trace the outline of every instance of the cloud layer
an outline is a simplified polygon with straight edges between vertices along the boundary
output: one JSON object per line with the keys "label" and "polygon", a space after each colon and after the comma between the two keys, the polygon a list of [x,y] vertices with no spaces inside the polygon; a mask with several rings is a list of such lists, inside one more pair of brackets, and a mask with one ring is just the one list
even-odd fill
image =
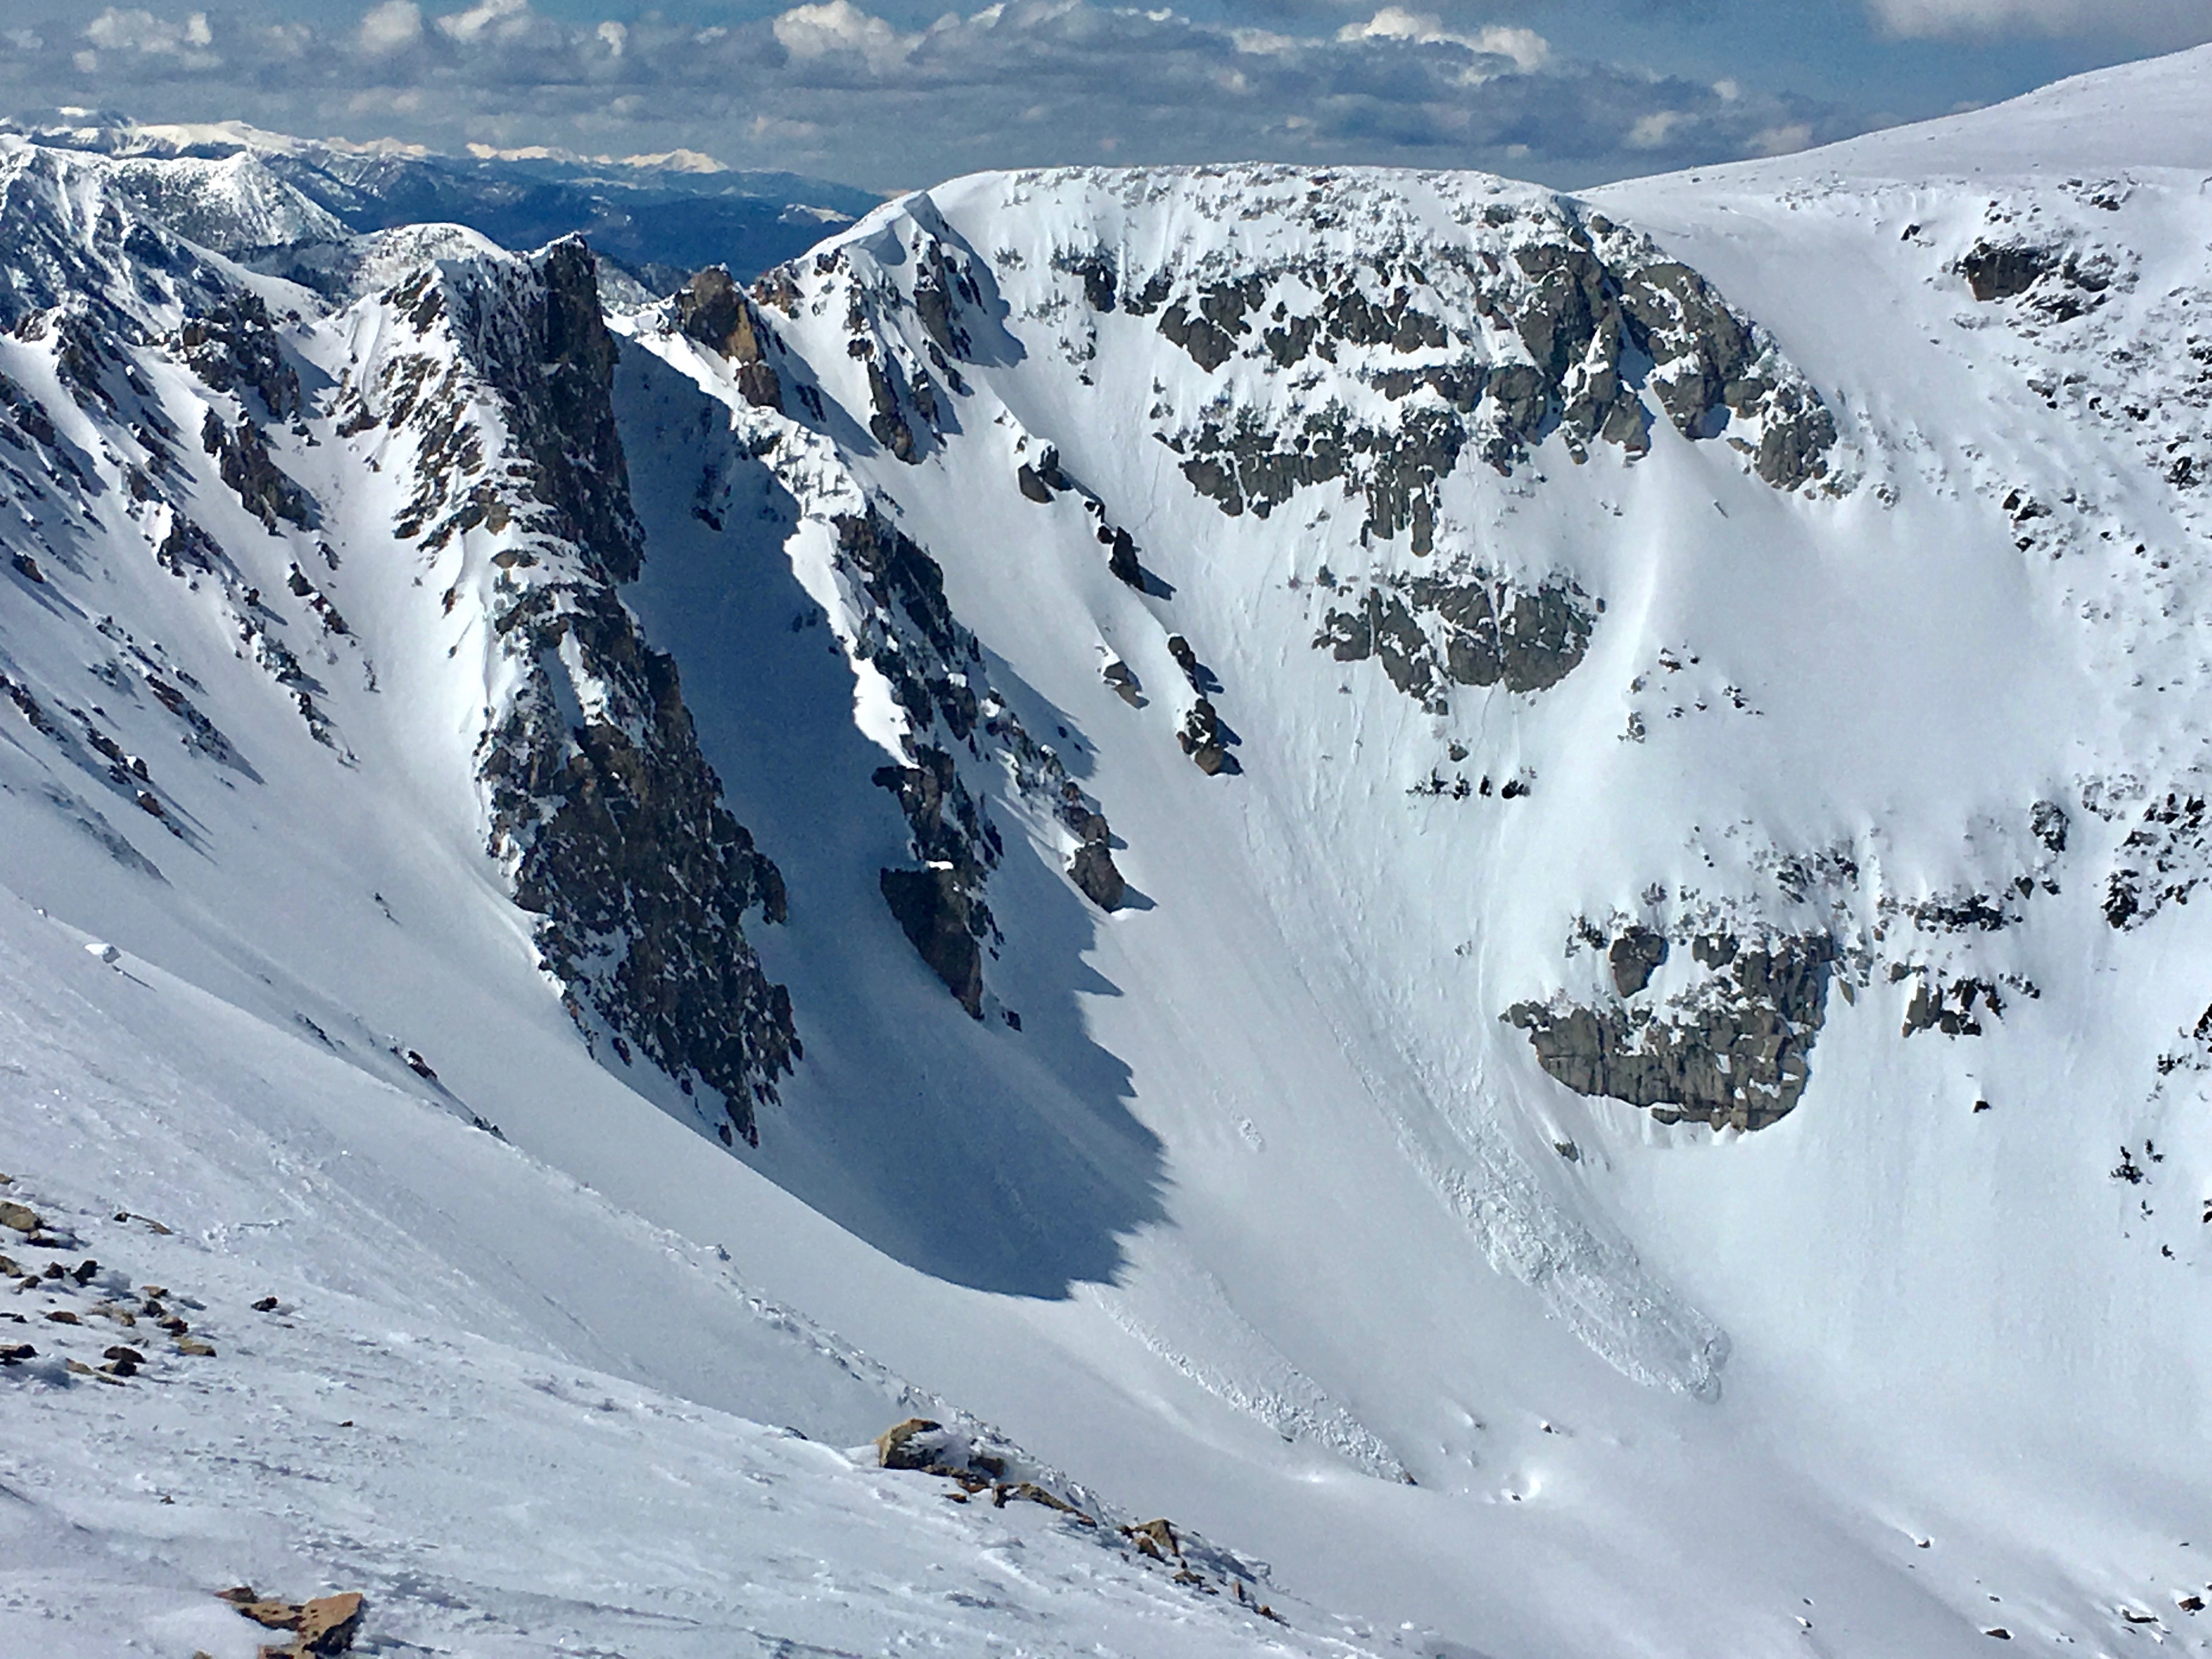
{"label": "cloud layer", "polygon": [[2054,35],[2103,35],[2154,46],[2175,46],[2203,40],[2212,33],[2212,6],[2204,0],[1867,0],[1872,12],[1894,33],[1907,36],[2002,36],[2024,29]]}
{"label": "cloud layer", "polygon": [[[20,112],[55,105],[111,107],[146,121],[236,118],[315,137],[392,137],[439,148],[552,146],[593,155],[700,150],[734,165],[791,167],[894,188],[982,167],[1263,158],[1486,167],[1564,184],[1787,149],[1845,135],[1861,124],[1833,106],[1744,84],[1657,75],[1575,55],[1512,15],[1466,13],[1486,0],[1266,0],[1279,32],[1076,0],[1006,0],[916,27],[848,0],[811,0],[769,16],[706,27],[657,14],[553,18],[522,0],[370,0],[306,9],[306,0],[89,8],[78,0],[9,0],[9,26],[0,29],[0,102]],[[1894,31],[2063,25],[2087,0],[1866,0]],[[2136,12],[2181,9],[2187,0],[2133,0]]]}

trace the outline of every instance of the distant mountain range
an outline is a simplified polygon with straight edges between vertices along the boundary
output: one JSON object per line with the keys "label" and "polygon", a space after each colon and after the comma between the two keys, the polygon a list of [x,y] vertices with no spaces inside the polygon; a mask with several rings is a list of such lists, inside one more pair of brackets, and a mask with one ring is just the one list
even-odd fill
{"label": "distant mountain range", "polygon": [[[0,129],[52,147],[130,161],[231,163],[234,172],[280,180],[330,216],[328,224],[281,216],[245,227],[269,237],[258,249],[198,240],[234,256],[284,244],[430,222],[465,225],[506,248],[528,251],[571,234],[586,235],[599,255],[654,293],[669,291],[694,270],[721,263],[743,280],[793,257],[877,205],[881,198],[862,189],[787,173],[734,170],[694,152],[617,159],[537,150],[445,155],[395,144],[358,145],[276,134],[240,123],[145,125],[112,113],[59,111],[48,118],[0,119]],[[154,175],[173,188],[175,167]]]}

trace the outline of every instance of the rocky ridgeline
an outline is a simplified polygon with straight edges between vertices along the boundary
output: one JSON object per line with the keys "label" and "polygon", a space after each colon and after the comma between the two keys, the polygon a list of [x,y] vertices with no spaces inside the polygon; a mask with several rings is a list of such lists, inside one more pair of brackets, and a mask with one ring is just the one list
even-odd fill
{"label": "rocky ridgeline", "polygon": [[[775,1080],[800,1051],[787,993],[767,980],[743,928],[749,911],[779,922],[786,906],[781,876],[721,804],[719,782],[700,753],[673,660],[647,646],[615,586],[636,575],[643,550],[611,400],[617,346],[604,324],[592,254],[573,240],[527,259],[425,270],[369,302],[389,314],[388,344],[343,392],[340,429],[357,434],[380,425],[412,447],[413,492],[397,527],[428,565],[460,546],[460,570],[441,602],[450,613],[465,590],[487,612],[492,650],[515,689],[484,728],[476,756],[488,806],[489,848],[511,873],[518,903],[539,916],[536,944],[587,1036],[604,1021],[605,1040],[626,1064],[635,1049],[691,1093],[701,1084],[721,1095],[732,1133],[753,1136],[755,1105],[775,1098]],[[485,562],[459,538],[481,528],[499,543]]]}
{"label": "rocky ridgeline", "polygon": [[1475,178],[1251,167],[1222,172],[1018,175],[1017,191],[1079,194],[1098,224],[1130,226],[1162,197],[1225,225],[1270,216],[1267,232],[1230,235],[1200,254],[1158,264],[1134,254],[1128,240],[1060,246],[1050,259],[1091,310],[1140,317],[1224,388],[1221,398],[1191,415],[1158,406],[1156,434],[1181,457],[1184,477],[1229,515],[1270,514],[1303,489],[1333,482],[1366,505],[1365,534],[1388,540],[1407,533],[1416,556],[1434,548],[1437,485],[1469,451],[1503,473],[1522,463],[1531,446],[1557,434],[1578,459],[1601,441],[1639,454],[1650,447],[1648,392],[1684,437],[1729,441],[1771,484],[1794,490],[1832,480],[1835,426],[1816,393],[1759,329],[1686,266],[1667,259],[1642,235],[1542,191]]}
{"label": "rocky ridgeline", "polygon": [[[119,512],[143,539],[143,556],[204,598],[244,658],[264,670],[313,738],[347,762],[352,757],[328,715],[312,655],[337,666],[348,630],[335,608],[301,575],[311,604],[254,586],[202,520],[227,495],[271,533],[309,531],[319,509],[271,454],[266,432],[295,426],[304,412],[299,379],[265,304],[235,279],[159,226],[140,222],[109,195],[96,166],[0,151],[0,189],[21,215],[0,269],[15,375],[0,370],[0,487],[15,506],[8,567],[33,590],[86,574],[83,533],[106,510]],[[27,674],[8,683],[8,699],[60,757],[188,843],[198,841],[150,758],[124,745],[101,702],[76,703],[74,687],[36,686]],[[112,617],[83,617],[88,665],[113,696],[166,710],[185,746],[254,781],[260,775],[194,702],[198,684]],[[185,434],[154,384],[159,369],[181,366],[197,385],[198,430]],[[72,793],[64,808],[123,862],[150,870],[94,805]],[[88,216],[111,240],[81,249],[65,222]],[[46,407],[27,382],[47,370],[68,404]],[[90,431],[88,443],[60,429],[79,418]],[[64,185],[73,194],[68,213],[50,196]],[[20,309],[25,300],[56,295],[48,309]],[[345,653],[374,673],[349,639]]]}
{"label": "rocky ridgeline", "polygon": [[112,164],[0,137],[0,221],[9,228],[7,246],[0,259],[0,328],[13,329],[33,312],[64,311],[83,317],[99,331],[123,342],[137,342],[159,331],[163,317],[214,312],[228,302],[235,289],[232,275],[136,205],[115,185]]}
{"label": "rocky ridgeline", "polygon": [[[1599,444],[1641,456],[1662,416],[1688,440],[1730,443],[1759,476],[1783,490],[1842,489],[1834,422],[1816,392],[1757,326],[1640,234],[1547,191],[1478,177],[1255,168],[1019,173],[1000,178],[1009,211],[1034,215],[1019,244],[978,252],[970,209],[918,194],[859,236],[763,276],[753,301],[812,330],[839,322],[853,369],[822,360],[782,388],[796,417],[831,435],[838,404],[884,453],[916,465],[976,425],[955,416],[974,379],[1060,345],[1079,389],[1104,360],[1165,349],[1191,368],[1153,375],[1148,429],[1176,456],[1183,480],[1230,517],[1267,517],[1303,490],[1322,486],[1363,504],[1362,544],[1394,543],[1436,564],[1347,591],[1320,617],[1315,644],[1344,660],[1378,659],[1401,690],[1440,712],[1453,685],[1543,690],[1579,663],[1601,608],[1564,573],[1528,582],[1480,565],[1440,518],[1443,484],[1470,454],[1509,476],[1555,434],[1579,461]],[[1112,507],[1063,459],[1071,445],[1046,433],[1016,438],[1019,494],[1044,506],[1073,491],[1091,512],[1111,574],[1158,603],[1171,601]],[[1176,736],[1207,772],[1237,769],[1214,687],[1186,701]],[[710,325],[703,292],[679,301],[688,331],[760,356],[756,328],[718,293]]]}

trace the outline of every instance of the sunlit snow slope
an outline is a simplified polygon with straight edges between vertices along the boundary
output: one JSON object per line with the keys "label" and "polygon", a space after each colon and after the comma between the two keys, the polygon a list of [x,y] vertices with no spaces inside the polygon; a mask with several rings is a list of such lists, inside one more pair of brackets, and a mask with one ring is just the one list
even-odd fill
{"label": "sunlit snow slope", "polygon": [[[216,1356],[168,1355],[122,1385],[55,1366],[103,1280],[16,1292],[39,1359],[0,1372],[10,1523],[0,1617],[68,1651],[232,1640],[212,1589],[368,1589],[397,1642],[454,1650],[726,1651],[736,1641],[1141,1652],[1336,1641],[1486,1655],[2100,1651],[2203,1640],[2212,1239],[2204,563],[2212,495],[2212,96],[2203,52],[2071,82],[2017,105],[1799,158],[1613,186],[1585,202],[1480,176],[1266,168],[982,175],[902,200],[744,292],[710,271],[665,304],[601,322],[589,257],[573,243],[517,260],[449,232],[386,233],[338,305],[204,253],[90,158],[0,149],[12,245],[1,351],[13,564],[0,570],[0,944],[15,996],[0,1167],[132,1280],[198,1285]],[[1164,1514],[1271,1565],[1285,1628],[1042,1505],[954,1512],[935,1477],[870,1471],[749,1422],[848,1445],[921,1407],[972,1413],[1128,1516]]]}

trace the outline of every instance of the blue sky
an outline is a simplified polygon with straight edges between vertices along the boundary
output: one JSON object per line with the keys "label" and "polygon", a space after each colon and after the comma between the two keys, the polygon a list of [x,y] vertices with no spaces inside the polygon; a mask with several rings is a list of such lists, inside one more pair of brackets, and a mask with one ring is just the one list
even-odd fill
{"label": "blue sky", "polygon": [[149,121],[238,119],[309,136],[625,155],[690,149],[733,166],[792,168],[888,190],[988,166],[1267,159],[1485,167],[1565,185],[1790,149],[2002,98],[2084,69],[2212,40],[2212,0],[1219,0],[1124,8],[1102,0],[1015,0],[952,10],[931,0],[826,0],[743,5],[679,0],[646,9],[600,0],[250,0],[116,6],[76,0],[5,0],[0,13],[0,109],[29,118],[57,106],[102,106]]}

